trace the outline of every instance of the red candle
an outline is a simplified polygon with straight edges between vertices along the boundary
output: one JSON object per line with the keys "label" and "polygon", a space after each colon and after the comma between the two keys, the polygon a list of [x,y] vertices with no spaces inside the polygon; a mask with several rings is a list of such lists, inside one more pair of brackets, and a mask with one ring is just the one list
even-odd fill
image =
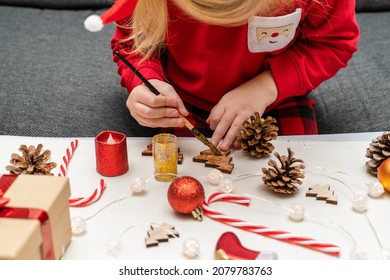
{"label": "red candle", "polygon": [[103,176],[118,176],[123,174],[127,172],[129,168],[128,165],[127,149],[126,136],[122,133],[108,130],[102,132],[95,137],[95,144],[96,160],[97,172]]}

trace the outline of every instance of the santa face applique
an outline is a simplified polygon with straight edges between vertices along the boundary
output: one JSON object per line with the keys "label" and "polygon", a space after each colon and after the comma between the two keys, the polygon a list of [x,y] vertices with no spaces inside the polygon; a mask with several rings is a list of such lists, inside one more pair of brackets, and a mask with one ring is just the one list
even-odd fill
{"label": "santa face applique", "polygon": [[266,52],[273,52],[284,48],[292,41],[296,33],[301,17],[301,8],[295,10],[293,13],[277,17],[263,17],[255,16],[249,19],[248,26],[248,47],[251,53]]}

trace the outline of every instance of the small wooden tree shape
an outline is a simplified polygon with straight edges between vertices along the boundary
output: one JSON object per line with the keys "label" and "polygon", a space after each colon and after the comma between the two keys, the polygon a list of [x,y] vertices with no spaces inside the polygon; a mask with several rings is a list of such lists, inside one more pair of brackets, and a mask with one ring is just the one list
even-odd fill
{"label": "small wooden tree shape", "polygon": [[222,156],[218,156],[214,154],[211,150],[202,150],[199,155],[193,157],[193,162],[198,162],[205,163],[205,166],[215,168],[220,170],[221,172],[231,174],[232,170],[233,170],[234,166],[235,165],[230,162],[234,159],[230,156],[228,156],[230,152],[231,151],[223,152],[222,151]]}
{"label": "small wooden tree shape", "polygon": [[148,237],[145,238],[145,241],[146,247],[157,246],[161,242],[166,242],[172,237],[179,237],[179,232],[177,232],[173,226],[166,223],[161,224],[163,225],[157,225],[151,224],[151,229],[147,231]]}
{"label": "small wooden tree shape", "polygon": [[336,204],[338,203],[338,199],[337,196],[334,195],[334,191],[332,190],[330,190],[330,186],[328,185],[322,185],[317,184],[310,187],[306,193],[306,196],[311,197],[316,197],[317,200],[324,200],[328,203],[337,205]]}

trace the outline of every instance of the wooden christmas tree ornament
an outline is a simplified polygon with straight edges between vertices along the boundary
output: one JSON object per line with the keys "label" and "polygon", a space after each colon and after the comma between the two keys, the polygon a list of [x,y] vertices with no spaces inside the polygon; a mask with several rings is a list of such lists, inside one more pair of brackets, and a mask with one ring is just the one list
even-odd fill
{"label": "wooden christmas tree ornament", "polygon": [[157,225],[151,224],[151,229],[147,231],[148,237],[145,238],[145,241],[146,247],[157,246],[161,242],[166,242],[171,238],[175,237],[179,237],[179,232],[175,230],[174,226],[170,225],[166,223],[161,224],[163,225]]}
{"label": "wooden christmas tree ornament", "polygon": [[307,198],[308,197],[316,197],[317,200],[324,200],[328,203],[337,205],[338,201],[338,200],[337,196],[334,195],[334,191],[330,189],[330,186],[328,185],[321,185],[317,184],[310,187],[306,193]]}
{"label": "wooden christmas tree ornament", "polygon": [[232,171],[235,165],[231,163],[233,159],[229,154],[230,154],[230,150],[225,152],[221,151],[222,155],[223,156],[218,156],[214,154],[211,150],[202,150],[199,155],[193,157],[193,162],[198,162],[205,163],[205,166],[215,168],[221,171],[221,172],[231,174]]}

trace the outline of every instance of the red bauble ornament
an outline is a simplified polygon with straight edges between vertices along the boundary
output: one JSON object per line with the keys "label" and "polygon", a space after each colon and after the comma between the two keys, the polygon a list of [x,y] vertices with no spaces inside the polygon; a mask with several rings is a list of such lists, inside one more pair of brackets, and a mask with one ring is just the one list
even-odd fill
{"label": "red bauble ornament", "polygon": [[177,178],[170,184],[167,195],[168,201],[172,208],[179,213],[188,214],[190,213],[203,204],[205,198],[205,194],[204,189],[201,183],[196,179],[192,177],[188,176],[183,176]]}

